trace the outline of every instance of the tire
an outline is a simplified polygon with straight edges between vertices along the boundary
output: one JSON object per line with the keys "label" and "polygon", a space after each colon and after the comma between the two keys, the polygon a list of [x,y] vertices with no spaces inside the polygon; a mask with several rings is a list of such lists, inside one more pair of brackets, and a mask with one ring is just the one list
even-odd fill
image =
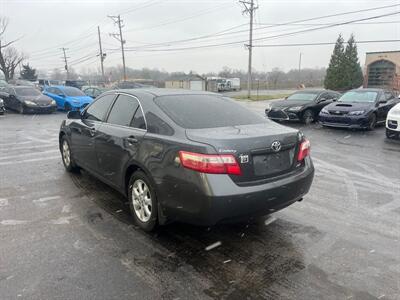
{"label": "tire", "polygon": [[314,112],[312,110],[308,109],[306,110],[305,110],[302,116],[302,122],[306,125],[308,125],[315,121]]}
{"label": "tire", "polygon": [[158,204],[154,187],[149,179],[146,174],[141,171],[137,171],[133,173],[129,181],[128,192],[128,196],[129,204],[131,212],[136,224],[143,230],[148,232],[152,231],[156,228],[158,219]]}
{"label": "tire", "polygon": [[64,104],[64,110],[67,112],[71,111],[72,109],[71,105],[67,102]]}
{"label": "tire", "polygon": [[375,129],[377,118],[375,113],[374,113],[370,116],[369,120],[367,130],[371,131]]}
{"label": "tire", "polygon": [[18,112],[21,114],[25,114],[25,109],[22,103],[21,103],[18,109]]}
{"label": "tire", "polygon": [[73,158],[71,150],[70,145],[66,137],[67,136],[63,136],[61,140],[61,146],[60,148],[62,159],[65,169],[69,172],[75,173],[79,172],[80,168],[78,166],[75,162]]}

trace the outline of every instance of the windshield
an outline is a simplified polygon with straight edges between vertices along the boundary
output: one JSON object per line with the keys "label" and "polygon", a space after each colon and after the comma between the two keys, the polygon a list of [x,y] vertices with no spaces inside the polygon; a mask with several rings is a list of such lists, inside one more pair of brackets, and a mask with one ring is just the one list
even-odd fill
{"label": "windshield", "polygon": [[265,119],[240,105],[229,98],[211,95],[175,95],[173,96],[162,96],[158,97],[154,100],[159,107],[176,123],[180,126],[187,129],[196,129],[222,127],[229,126],[255,124],[265,123]]}
{"label": "windshield", "polygon": [[65,87],[64,90],[65,95],[68,96],[76,97],[77,96],[86,96],[82,91],[76,88],[72,87]]}
{"label": "windshield", "polygon": [[350,91],[346,93],[337,101],[342,102],[373,102],[377,99],[378,93],[379,92],[371,91]]}
{"label": "windshield", "polygon": [[16,95],[21,96],[39,96],[41,95],[40,91],[37,90],[33,88],[15,88]]}
{"label": "windshield", "polygon": [[301,92],[303,93],[295,93],[291,95],[286,99],[289,100],[298,100],[309,101],[313,101],[317,95],[317,93],[305,93]]}

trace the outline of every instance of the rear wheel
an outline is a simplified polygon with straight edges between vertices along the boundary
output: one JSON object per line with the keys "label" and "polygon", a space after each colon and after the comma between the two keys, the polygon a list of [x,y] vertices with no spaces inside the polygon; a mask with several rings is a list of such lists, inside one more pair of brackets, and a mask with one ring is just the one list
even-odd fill
{"label": "rear wheel", "polygon": [[129,187],[128,194],[131,213],[137,225],[146,231],[152,231],[156,227],[158,215],[157,202],[155,191],[149,179],[143,171],[138,171],[133,173],[130,179],[129,183]]}
{"label": "rear wheel", "polygon": [[376,125],[377,119],[375,114],[372,114],[369,119],[368,126],[368,128],[366,129],[370,130],[374,130],[374,129]]}
{"label": "rear wheel", "polygon": [[303,123],[307,125],[311,124],[314,120],[314,114],[312,110],[308,109],[303,113],[302,119]]}
{"label": "rear wheel", "polygon": [[65,169],[69,172],[77,172],[79,171],[79,167],[76,164],[72,156],[70,145],[66,137],[64,136],[63,135],[61,142],[61,150],[62,158]]}

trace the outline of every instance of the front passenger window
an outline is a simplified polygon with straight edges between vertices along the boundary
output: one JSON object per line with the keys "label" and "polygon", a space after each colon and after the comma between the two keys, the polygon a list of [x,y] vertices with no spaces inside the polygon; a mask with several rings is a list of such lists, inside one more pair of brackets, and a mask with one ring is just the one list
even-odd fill
{"label": "front passenger window", "polygon": [[92,103],[85,112],[85,119],[97,121],[103,121],[109,108],[112,103],[114,98],[114,94],[109,94],[99,98]]}

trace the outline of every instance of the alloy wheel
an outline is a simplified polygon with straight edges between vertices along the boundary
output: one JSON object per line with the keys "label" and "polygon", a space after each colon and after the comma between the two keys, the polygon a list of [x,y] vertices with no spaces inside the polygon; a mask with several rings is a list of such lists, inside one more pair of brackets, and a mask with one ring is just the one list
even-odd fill
{"label": "alloy wheel", "polygon": [[135,213],[139,220],[144,223],[148,222],[150,219],[152,211],[152,200],[149,188],[145,182],[141,179],[137,179],[132,186],[132,202]]}
{"label": "alloy wheel", "polygon": [[65,139],[62,146],[62,149],[63,159],[66,166],[69,167],[70,165],[71,160],[70,153],[70,149],[67,141]]}

